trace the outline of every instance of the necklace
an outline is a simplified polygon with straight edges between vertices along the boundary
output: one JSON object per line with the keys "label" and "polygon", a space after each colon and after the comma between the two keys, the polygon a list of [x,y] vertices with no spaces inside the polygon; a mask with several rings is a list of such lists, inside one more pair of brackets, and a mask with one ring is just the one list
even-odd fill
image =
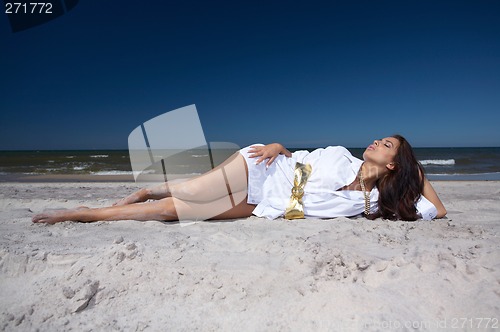
{"label": "necklace", "polygon": [[363,174],[361,169],[360,167],[359,175],[361,188],[363,193],[364,199],[364,203],[365,207],[364,208],[364,212],[365,216],[368,216],[370,213],[370,205],[369,192],[366,191],[366,189]]}

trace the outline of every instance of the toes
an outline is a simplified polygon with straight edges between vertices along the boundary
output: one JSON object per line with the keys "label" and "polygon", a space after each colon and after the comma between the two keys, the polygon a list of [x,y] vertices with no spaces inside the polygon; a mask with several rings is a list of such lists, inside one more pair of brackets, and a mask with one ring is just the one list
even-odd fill
{"label": "toes", "polygon": [[42,220],[43,216],[39,214],[36,215],[32,217],[32,221],[33,223],[37,223],[41,221],[39,220]]}
{"label": "toes", "polygon": [[38,214],[32,217],[32,222],[35,223],[45,223],[47,220],[49,216],[45,214]]}
{"label": "toes", "polygon": [[39,223],[54,224],[58,222],[59,221],[56,216],[52,213],[41,213],[32,217],[32,222],[35,223]]}
{"label": "toes", "polygon": [[45,214],[38,214],[33,217],[32,218],[32,222],[35,223],[54,223],[49,220],[51,219],[49,215]]}

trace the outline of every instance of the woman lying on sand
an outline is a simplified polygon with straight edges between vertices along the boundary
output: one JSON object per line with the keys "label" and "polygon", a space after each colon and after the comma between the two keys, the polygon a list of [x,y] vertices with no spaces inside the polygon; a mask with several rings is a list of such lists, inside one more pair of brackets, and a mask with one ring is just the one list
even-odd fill
{"label": "woman lying on sand", "polygon": [[[253,215],[270,218],[284,217],[288,219],[307,217],[321,218],[348,217],[362,214],[369,219],[382,218],[394,220],[408,220],[441,218],[446,215],[446,210],[429,181],[425,178],[422,166],[417,160],[409,143],[400,134],[374,141],[363,153],[363,161],[354,157],[343,147],[331,147],[309,151],[290,152],[280,144],[256,145],[242,149],[223,163],[209,172],[187,181],[173,184],[167,182],[152,188],[142,189],[117,202],[112,207],[96,208],[79,208],[46,212],[35,215],[31,221],[38,223],[55,223],[65,221],[76,221],[85,222],[115,220],[158,220],[162,221],[245,218]],[[220,203],[229,199],[232,203],[227,210],[216,210]]]}

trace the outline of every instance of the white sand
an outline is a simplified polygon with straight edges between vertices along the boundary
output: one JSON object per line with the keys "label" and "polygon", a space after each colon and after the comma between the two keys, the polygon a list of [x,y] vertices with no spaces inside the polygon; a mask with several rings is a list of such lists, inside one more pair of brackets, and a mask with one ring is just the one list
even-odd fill
{"label": "white sand", "polygon": [[149,331],[172,330],[326,330],[360,331],[389,330],[500,330],[500,182],[435,182],[435,187],[449,211],[448,218],[436,221],[398,222],[341,218],[330,220],[291,221],[254,218],[221,222],[203,222],[188,226],[172,223],[124,221],[115,222],[79,223],[69,222],[52,225],[31,224],[31,215],[47,208],[70,208],[80,205],[95,207],[105,206],[133,191],[135,183],[0,183],[0,330],[12,331],[101,330]]}

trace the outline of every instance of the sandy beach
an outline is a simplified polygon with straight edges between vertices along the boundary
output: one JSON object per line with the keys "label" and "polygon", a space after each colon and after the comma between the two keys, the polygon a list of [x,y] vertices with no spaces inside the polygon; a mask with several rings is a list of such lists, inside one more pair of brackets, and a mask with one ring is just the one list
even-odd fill
{"label": "sandy beach", "polygon": [[0,183],[0,331],[111,331],[162,331],[166,330],[251,331],[374,331],[378,330],[409,331],[499,331],[500,325],[500,182],[490,181],[467,182],[435,181],[434,186],[448,210],[447,219],[411,222],[339,218],[327,220],[312,219],[289,221],[283,219],[269,220],[254,217],[236,220],[188,224],[128,221],[85,223],[67,222],[54,225],[32,224],[31,216],[45,209],[71,208],[82,205],[93,207],[106,206],[136,189],[135,183]]}

